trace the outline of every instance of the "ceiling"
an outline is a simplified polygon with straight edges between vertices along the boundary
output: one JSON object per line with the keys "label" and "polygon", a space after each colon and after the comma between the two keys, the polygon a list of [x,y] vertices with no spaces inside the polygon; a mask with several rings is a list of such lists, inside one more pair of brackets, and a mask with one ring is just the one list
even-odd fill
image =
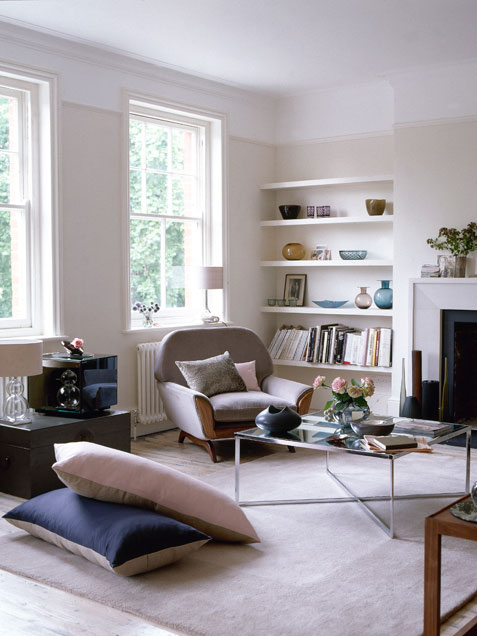
{"label": "ceiling", "polygon": [[0,0],[0,20],[118,52],[171,68],[272,95],[287,95],[331,87],[375,81],[395,72],[455,63],[477,59],[477,0]]}

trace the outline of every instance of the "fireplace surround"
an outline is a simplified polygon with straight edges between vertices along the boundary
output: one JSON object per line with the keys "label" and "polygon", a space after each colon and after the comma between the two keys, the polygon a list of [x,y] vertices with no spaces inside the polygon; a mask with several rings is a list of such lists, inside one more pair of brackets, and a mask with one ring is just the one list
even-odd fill
{"label": "fireplace surround", "polygon": [[[443,357],[447,354],[448,362],[450,395],[449,408],[446,416],[450,419],[466,419],[466,408],[475,409],[475,401],[472,396],[462,405],[462,396],[452,391],[454,383],[454,342],[458,347],[460,352],[457,356],[461,355],[463,349],[466,354],[465,368],[469,369],[469,358],[464,344],[468,338],[473,339],[477,328],[475,324],[477,320],[477,277],[460,279],[410,279],[410,341],[409,360],[412,350],[422,350],[422,379],[427,380],[443,380]],[[477,372],[477,364],[474,370],[470,367],[476,386]],[[472,339],[468,350],[476,346]]]}

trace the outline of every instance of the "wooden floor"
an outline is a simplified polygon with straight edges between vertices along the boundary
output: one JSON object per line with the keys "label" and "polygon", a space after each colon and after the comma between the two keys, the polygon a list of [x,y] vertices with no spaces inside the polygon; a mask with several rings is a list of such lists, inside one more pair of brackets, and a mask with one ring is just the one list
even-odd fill
{"label": "wooden floor", "polygon": [[[4,571],[0,570],[0,635],[69,636],[172,636],[173,632],[132,615]],[[234,446],[232,441],[224,441],[216,446],[220,462],[214,465],[204,450],[187,441],[183,444],[177,444],[177,430],[139,438],[132,442],[132,453],[166,464],[194,476],[203,476],[229,468],[234,462]],[[454,636],[465,623],[477,614],[477,599],[474,599],[448,620],[441,628],[441,635]],[[287,452],[286,447],[242,443],[242,461],[246,462],[274,452]],[[0,493],[0,515],[20,503],[21,499]],[[2,523],[2,532],[17,531],[10,526]]]}

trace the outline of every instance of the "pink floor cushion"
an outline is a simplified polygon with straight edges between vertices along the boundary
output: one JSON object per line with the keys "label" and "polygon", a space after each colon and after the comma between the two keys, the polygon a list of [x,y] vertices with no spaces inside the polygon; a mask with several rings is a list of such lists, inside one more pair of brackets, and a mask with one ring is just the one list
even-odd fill
{"label": "pink floor cushion", "polygon": [[249,543],[260,541],[253,527],[242,510],[235,501],[215,488],[183,473],[150,460],[117,450],[89,442],[72,442],[63,444],[54,444],[57,462],[52,466],[61,481],[78,494],[103,501],[117,502],[154,510],[196,528],[217,540]]}

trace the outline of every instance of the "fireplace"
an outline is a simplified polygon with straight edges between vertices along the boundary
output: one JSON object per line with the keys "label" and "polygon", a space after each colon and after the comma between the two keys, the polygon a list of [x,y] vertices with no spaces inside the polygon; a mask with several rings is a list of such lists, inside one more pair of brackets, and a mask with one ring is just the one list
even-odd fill
{"label": "fireplace", "polygon": [[446,405],[443,415],[443,420],[458,423],[468,423],[477,425],[477,311],[467,310],[442,310],[441,333],[441,388],[445,371],[445,360],[447,360],[447,371],[448,375]]}
{"label": "fireplace", "polygon": [[448,360],[448,406],[444,417],[451,421],[477,424],[477,278],[449,279],[410,279],[410,331],[408,359],[411,360],[411,350],[422,350],[422,379],[427,380],[440,380],[442,386],[444,358]]}

